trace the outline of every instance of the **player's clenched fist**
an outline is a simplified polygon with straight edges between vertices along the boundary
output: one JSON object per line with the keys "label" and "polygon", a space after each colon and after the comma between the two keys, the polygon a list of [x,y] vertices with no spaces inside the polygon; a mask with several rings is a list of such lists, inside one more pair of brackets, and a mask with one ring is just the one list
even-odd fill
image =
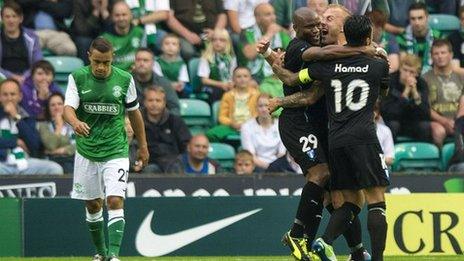
{"label": "player's clenched fist", "polygon": [[148,147],[146,146],[140,146],[138,150],[138,159],[135,164],[139,166],[142,165],[142,167],[144,167],[148,164],[149,154]]}
{"label": "player's clenched fist", "polygon": [[87,123],[80,121],[75,122],[77,123],[72,124],[73,129],[76,134],[80,136],[88,136],[90,133],[90,128],[87,124]]}
{"label": "player's clenched fist", "polygon": [[269,100],[269,104],[268,107],[269,113],[272,113],[278,109],[281,105],[281,98],[275,97],[276,98],[272,98]]}

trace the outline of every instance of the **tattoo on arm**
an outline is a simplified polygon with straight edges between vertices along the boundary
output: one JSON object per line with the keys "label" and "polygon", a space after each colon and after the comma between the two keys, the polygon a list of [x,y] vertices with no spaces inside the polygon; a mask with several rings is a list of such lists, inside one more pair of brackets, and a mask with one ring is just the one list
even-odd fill
{"label": "tattoo on arm", "polygon": [[288,108],[294,108],[306,106],[314,104],[320,98],[324,95],[324,90],[320,83],[318,85],[316,81],[315,83],[311,88],[282,98],[281,101],[281,107]]}

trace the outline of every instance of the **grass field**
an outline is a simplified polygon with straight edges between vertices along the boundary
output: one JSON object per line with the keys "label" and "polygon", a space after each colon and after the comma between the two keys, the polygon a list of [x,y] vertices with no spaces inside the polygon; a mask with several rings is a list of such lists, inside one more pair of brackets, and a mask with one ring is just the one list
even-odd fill
{"label": "grass field", "polygon": [[[157,261],[291,261],[295,259],[285,256],[244,256],[222,257],[217,257],[161,257],[157,258],[135,257],[121,257],[121,261],[146,261],[150,260]],[[385,258],[385,261],[414,261],[412,260],[429,261],[436,260],[441,261],[445,261],[464,260],[464,255],[458,256],[414,256],[408,257],[390,256]],[[0,258],[0,260],[5,261],[27,260],[28,261],[59,261],[63,260],[78,261],[88,261],[92,259],[89,257],[47,257],[43,258]],[[345,256],[340,256],[337,260],[344,261],[348,258]]]}

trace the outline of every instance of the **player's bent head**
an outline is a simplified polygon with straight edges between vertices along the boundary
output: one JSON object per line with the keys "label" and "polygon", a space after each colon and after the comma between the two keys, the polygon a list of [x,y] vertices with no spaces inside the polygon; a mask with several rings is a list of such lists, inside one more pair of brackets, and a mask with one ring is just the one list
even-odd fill
{"label": "player's bent head", "polygon": [[91,44],[89,49],[88,56],[90,63],[91,70],[93,75],[98,78],[105,78],[110,75],[111,71],[111,65],[113,58],[113,46],[109,41],[101,37],[97,37],[99,38],[94,39]]}
{"label": "player's bent head", "polygon": [[360,46],[369,45],[372,38],[372,24],[370,20],[367,16],[361,15],[352,15],[346,19],[343,28],[347,43],[350,46]]}

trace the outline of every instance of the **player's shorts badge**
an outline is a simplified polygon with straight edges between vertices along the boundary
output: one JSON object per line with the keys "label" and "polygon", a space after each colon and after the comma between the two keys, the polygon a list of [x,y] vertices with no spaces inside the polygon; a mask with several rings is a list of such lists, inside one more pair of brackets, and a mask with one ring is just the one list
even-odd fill
{"label": "player's shorts badge", "polygon": [[306,153],[310,160],[314,161],[316,158],[316,151],[315,149],[311,149],[306,152]]}

